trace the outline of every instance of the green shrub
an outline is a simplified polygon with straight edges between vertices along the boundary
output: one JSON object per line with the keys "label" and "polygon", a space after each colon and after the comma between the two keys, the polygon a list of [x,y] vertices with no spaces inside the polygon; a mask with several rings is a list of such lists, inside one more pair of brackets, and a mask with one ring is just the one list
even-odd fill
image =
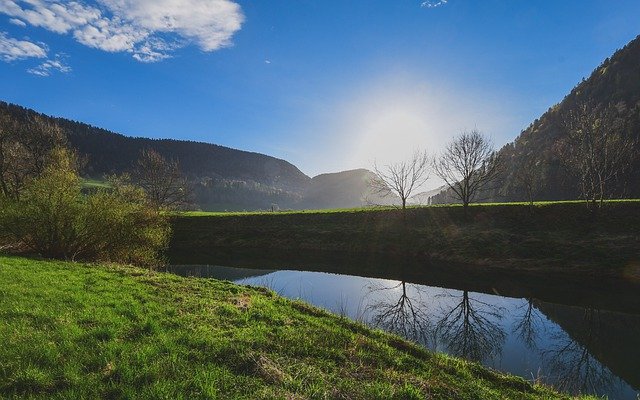
{"label": "green shrub", "polygon": [[99,189],[86,195],[81,192],[81,181],[76,171],[74,157],[65,149],[53,151],[51,161],[43,173],[29,184],[23,196],[17,201],[4,200],[5,204],[0,215],[0,230],[13,239],[40,255],[51,258],[127,262],[150,265],[159,261],[159,253],[167,246],[170,229],[166,219],[150,207],[142,190],[123,181],[114,181],[111,187]]}

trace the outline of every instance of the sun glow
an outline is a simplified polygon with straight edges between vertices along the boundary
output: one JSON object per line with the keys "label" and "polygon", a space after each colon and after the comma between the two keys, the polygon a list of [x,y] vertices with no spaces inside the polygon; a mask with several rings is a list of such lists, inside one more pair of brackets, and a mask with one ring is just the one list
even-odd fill
{"label": "sun glow", "polygon": [[[479,128],[491,135],[494,130],[506,126],[506,120],[498,107],[477,94],[468,91],[456,90],[455,85],[431,82],[423,77],[410,76],[405,74],[382,78],[373,84],[369,83],[362,90],[358,90],[340,107],[341,113],[337,121],[335,141],[342,144],[347,151],[345,164],[355,166],[370,168],[375,164],[382,165],[399,161],[408,158],[413,151],[419,149],[435,154],[455,135],[465,129]],[[439,186],[439,182],[433,180],[428,186]]]}

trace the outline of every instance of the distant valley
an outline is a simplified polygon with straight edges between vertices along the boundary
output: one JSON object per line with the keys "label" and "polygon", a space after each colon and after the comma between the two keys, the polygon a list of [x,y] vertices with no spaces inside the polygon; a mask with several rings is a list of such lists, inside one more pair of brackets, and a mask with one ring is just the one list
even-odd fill
{"label": "distant valley", "polygon": [[[238,150],[213,144],[179,140],[130,137],[80,122],[47,116],[21,106],[0,102],[0,124],[10,122],[18,126],[35,118],[40,118],[61,128],[69,144],[86,162],[81,170],[84,177],[100,180],[111,174],[129,173],[143,149],[153,149],[168,159],[179,161],[182,172],[193,185],[194,208],[209,211],[271,210],[348,208],[392,203],[394,198],[384,198],[371,192],[369,183],[374,174],[365,168],[324,174],[311,178],[294,165],[284,160],[262,154]],[[504,146],[499,153],[505,164],[501,175],[494,186],[485,191],[476,201],[522,201],[527,199],[518,179],[518,171],[527,165],[535,166],[538,173],[533,195],[536,200],[560,200],[580,198],[578,178],[563,166],[562,147],[565,143],[567,134],[563,121],[582,104],[601,106],[614,105],[625,134],[633,138],[636,148],[640,145],[640,37],[637,37],[594,70],[590,77],[580,83],[558,104],[553,106],[519,135],[513,142]],[[640,198],[640,148],[625,173],[626,177],[615,184],[615,197]],[[409,204],[419,205],[456,202],[445,186],[413,196]]]}
{"label": "distant valley", "polygon": [[183,173],[193,185],[195,208],[212,211],[221,211],[287,209],[298,209],[311,208],[318,209],[359,207],[374,203],[379,204],[386,201],[370,194],[368,182],[374,174],[366,169],[361,169],[325,174],[312,178],[306,175],[290,162],[266,155],[234,149],[213,144],[189,141],[130,137],[86,124],[62,118],[54,118],[17,105],[0,102],[0,114],[4,121],[12,121],[20,124],[34,118],[41,118],[61,128],[71,148],[75,149],[86,162],[82,169],[82,175],[88,178],[100,180],[109,175],[127,173],[131,171],[142,150],[152,148],[168,159],[177,160]]}

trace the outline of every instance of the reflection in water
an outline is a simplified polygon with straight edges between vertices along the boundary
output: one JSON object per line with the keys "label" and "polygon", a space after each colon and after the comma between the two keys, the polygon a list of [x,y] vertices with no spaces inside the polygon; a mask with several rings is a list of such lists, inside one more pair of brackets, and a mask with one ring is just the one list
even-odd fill
{"label": "reflection in water", "polygon": [[[260,272],[257,276],[245,270],[235,272],[223,267],[219,276],[245,284],[267,286],[288,298],[300,298],[312,304],[397,334],[433,349],[480,362],[494,368],[553,385],[566,392],[607,395],[612,399],[636,400],[637,393],[631,385],[640,387],[640,370],[636,362],[640,357],[640,316],[546,303],[531,298],[518,299],[458,290],[438,288],[406,282],[313,272],[293,271]],[[216,267],[208,267],[201,275],[216,277]],[[189,268],[189,275],[199,275]]]}
{"label": "reflection in water", "polygon": [[[364,311],[370,314],[370,325],[397,334],[405,338],[430,347],[430,333],[432,329],[427,305],[423,298],[424,290],[418,285],[410,285],[403,281],[390,287],[377,283],[373,283],[367,286],[368,294],[372,299],[366,307]],[[408,293],[407,286],[411,287],[412,297]]]}
{"label": "reflection in water", "polygon": [[552,345],[547,349],[543,351],[543,356],[549,361],[550,372],[555,379],[555,386],[564,391],[572,393],[617,393],[622,383],[612,372],[591,354],[590,349],[601,346],[606,338],[600,337],[601,330],[600,311],[591,309],[584,309],[582,319],[581,341],[575,340],[566,332],[558,327],[551,333]]}
{"label": "reflection in water", "polygon": [[451,354],[471,360],[482,361],[496,356],[500,353],[505,340],[506,334],[500,323],[504,309],[493,304],[471,298],[468,291],[463,291],[461,296],[450,294],[445,295],[458,300],[450,309],[444,311],[437,324],[436,333]]}
{"label": "reflection in water", "polygon": [[533,350],[537,349],[537,342],[540,336],[540,330],[544,323],[542,316],[533,303],[533,299],[528,298],[525,304],[517,307],[518,314],[514,317],[512,332],[526,345],[528,349]]}

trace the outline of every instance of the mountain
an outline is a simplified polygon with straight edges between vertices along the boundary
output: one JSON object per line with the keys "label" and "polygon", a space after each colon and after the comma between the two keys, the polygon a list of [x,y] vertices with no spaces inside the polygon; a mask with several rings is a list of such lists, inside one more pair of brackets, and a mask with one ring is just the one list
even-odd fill
{"label": "mountain", "polygon": [[[506,164],[504,173],[498,181],[498,185],[480,197],[490,201],[517,201],[526,200],[524,193],[517,181],[516,174],[517,168],[527,162],[531,165],[540,165],[540,186],[535,194],[536,200],[552,200],[575,199],[581,196],[577,177],[571,174],[563,164],[563,158],[560,152],[561,144],[568,137],[563,122],[571,113],[577,112],[580,104],[589,103],[598,106],[615,105],[619,116],[627,124],[624,133],[636,139],[636,155],[640,155],[640,35],[624,47],[605,60],[587,79],[583,79],[560,103],[553,106],[527,128],[512,142],[503,147],[499,152]],[[632,167],[625,184],[618,182],[614,192],[618,197],[640,197],[640,156],[636,156],[632,163]],[[445,191],[431,198],[434,203],[447,202],[449,194]]]}
{"label": "mountain", "polygon": [[323,174],[313,177],[307,186],[304,192],[302,201],[299,208],[310,209],[335,208],[347,208],[387,204],[388,200],[378,196],[370,190],[370,182],[374,176],[374,173],[365,169],[356,169],[334,173]]}
{"label": "mountain", "polygon": [[430,190],[421,192],[413,196],[409,200],[409,204],[414,205],[426,205],[430,204],[430,199],[446,189],[446,186],[442,186],[435,189]]}
{"label": "mountain", "polygon": [[106,175],[130,172],[143,149],[154,149],[166,158],[179,161],[182,172],[189,178],[194,188],[196,207],[205,210],[250,210],[359,207],[365,205],[368,195],[368,182],[373,174],[368,170],[347,171],[333,174],[323,174],[311,179],[291,163],[267,155],[239,150],[213,144],[179,140],[130,137],[86,124],[62,118],[51,117],[23,107],[0,101],[0,124],[8,121],[26,126],[28,121],[38,118],[61,128],[69,146],[77,151],[86,162],[81,173],[88,178],[101,179]]}
{"label": "mountain", "polygon": [[286,161],[265,155],[238,150],[212,144],[178,140],[129,137],[83,123],[61,118],[53,118],[16,105],[0,102],[0,114],[6,114],[18,120],[27,120],[35,116],[45,119],[61,127],[71,147],[75,149],[82,155],[87,157],[88,163],[83,173],[89,177],[99,178],[107,174],[117,174],[129,171],[143,149],[152,148],[167,158],[178,160],[184,174],[190,177],[222,177],[230,179],[253,181],[285,190],[297,190],[311,180],[296,167]]}

